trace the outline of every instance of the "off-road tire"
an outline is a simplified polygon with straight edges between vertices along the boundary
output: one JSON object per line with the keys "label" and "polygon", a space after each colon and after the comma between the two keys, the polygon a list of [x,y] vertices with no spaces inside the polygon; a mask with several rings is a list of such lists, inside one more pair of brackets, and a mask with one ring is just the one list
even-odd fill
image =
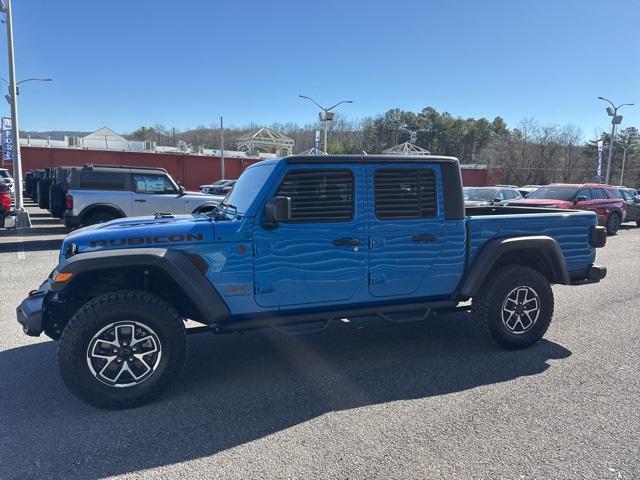
{"label": "off-road tire", "polygon": [[97,212],[89,214],[83,222],[84,226],[94,225],[95,224],[104,223],[117,218],[115,215],[107,211],[97,211]]}
{"label": "off-road tire", "polygon": [[619,229],[621,222],[621,217],[619,213],[613,212],[608,216],[606,223],[607,235],[616,235]]}
{"label": "off-road tire", "polygon": [[[526,348],[538,342],[546,332],[552,319],[554,307],[554,298],[550,283],[544,275],[534,269],[517,265],[506,265],[498,268],[490,273],[481,290],[473,299],[471,313],[480,330],[491,338],[503,348],[512,350]],[[537,318],[529,330],[517,334],[510,331],[503,320],[503,307],[510,293],[519,287],[529,288],[537,295],[539,310]]]}
{"label": "off-road tire", "polygon": [[[177,379],[185,363],[187,350],[186,335],[183,320],[173,307],[156,295],[136,290],[121,290],[104,294],[89,301],[74,314],[62,332],[58,349],[58,364],[63,381],[72,392],[82,400],[96,407],[106,409],[119,409],[140,406],[154,399]],[[108,385],[99,380],[89,367],[88,356],[89,346],[96,334],[113,323],[125,320],[135,322],[149,328],[156,334],[160,344],[160,356],[156,368],[146,379],[135,385],[124,387],[119,387]]]}

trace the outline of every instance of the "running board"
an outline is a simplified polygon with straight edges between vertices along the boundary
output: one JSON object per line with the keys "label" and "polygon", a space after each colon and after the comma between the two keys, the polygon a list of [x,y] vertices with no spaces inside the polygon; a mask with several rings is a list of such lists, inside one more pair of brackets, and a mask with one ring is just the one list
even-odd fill
{"label": "running board", "polygon": [[287,336],[293,336],[308,335],[320,333],[326,330],[331,322],[331,319],[323,321],[309,322],[292,324],[274,325],[271,326],[272,329],[281,334]]}

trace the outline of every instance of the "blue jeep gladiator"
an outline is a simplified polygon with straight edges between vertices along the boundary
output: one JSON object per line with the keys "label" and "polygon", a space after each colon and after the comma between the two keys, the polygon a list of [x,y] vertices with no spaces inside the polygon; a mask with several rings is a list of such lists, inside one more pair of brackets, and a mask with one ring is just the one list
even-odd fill
{"label": "blue jeep gladiator", "polygon": [[[120,219],[77,230],[63,241],[58,265],[45,282],[17,307],[17,318],[27,335],[45,334],[59,342],[58,363],[63,380],[78,397],[101,408],[122,408],[146,403],[177,378],[186,359],[186,333],[205,331],[223,333],[271,327],[285,334],[319,332],[333,319],[378,316],[397,323],[426,319],[435,312],[469,310],[484,332],[505,349],[521,349],[538,342],[549,327],[554,307],[551,284],[576,285],[597,282],[606,275],[606,268],[594,266],[595,248],[605,246],[606,233],[593,212],[521,207],[478,207],[465,210],[459,165],[455,158],[430,156],[294,156],[260,162],[247,168],[232,191],[213,213],[177,216],[159,212],[156,216]],[[201,326],[185,328],[186,318]]]}

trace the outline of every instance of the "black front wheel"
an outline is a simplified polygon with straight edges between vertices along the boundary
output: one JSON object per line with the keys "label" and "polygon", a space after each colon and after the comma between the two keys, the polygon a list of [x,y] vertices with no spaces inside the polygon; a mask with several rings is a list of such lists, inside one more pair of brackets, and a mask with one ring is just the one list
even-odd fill
{"label": "black front wheel", "polygon": [[486,280],[482,289],[472,302],[472,315],[482,330],[501,346],[507,349],[520,349],[528,347],[539,341],[547,331],[553,315],[554,299],[550,284],[546,277],[534,269],[517,265],[507,265],[492,272]]}
{"label": "black front wheel", "polygon": [[621,216],[615,212],[610,214],[607,220],[606,225],[607,233],[610,235],[616,235],[621,223]]}
{"label": "black front wheel", "polygon": [[131,290],[121,290],[94,298],[77,311],[66,326],[61,336],[58,353],[59,368],[64,382],[74,394],[84,401],[97,407],[111,409],[135,407],[149,402],[163,391],[178,377],[186,359],[186,336],[183,321],[173,307],[157,296],[146,292]]}

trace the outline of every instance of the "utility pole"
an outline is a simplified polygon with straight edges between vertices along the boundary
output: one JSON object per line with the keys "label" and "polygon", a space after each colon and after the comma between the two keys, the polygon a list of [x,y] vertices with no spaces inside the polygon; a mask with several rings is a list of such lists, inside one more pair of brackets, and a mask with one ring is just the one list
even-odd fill
{"label": "utility pole", "polygon": [[612,106],[606,108],[607,114],[612,118],[611,122],[612,126],[609,148],[607,166],[605,180],[605,184],[610,184],[610,177],[611,167],[613,155],[613,146],[615,141],[615,137],[616,125],[620,124],[623,118],[622,116],[617,115],[617,111],[623,106],[631,106],[635,104],[629,103],[622,104],[615,106],[613,102],[603,97],[599,96],[598,99],[608,102]]}
{"label": "utility pole", "polygon": [[221,137],[221,179],[225,179],[225,168],[224,149],[225,145],[224,144],[224,131],[223,122],[223,118],[221,115],[220,119]]}
{"label": "utility pole", "polygon": [[15,198],[16,228],[27,228],[31,227],[31,223],[29,213],[23,209],[22,174],[22,170],[19,137],[19,125],[17,99],[17,91],[15,69],[11,0],[4,0],[1,11],[5,13],[6,17],[7,40],[9,73],[9,97],[11,108],[12,130],[11,128],[13,156],[13,172],[15,184]]}

